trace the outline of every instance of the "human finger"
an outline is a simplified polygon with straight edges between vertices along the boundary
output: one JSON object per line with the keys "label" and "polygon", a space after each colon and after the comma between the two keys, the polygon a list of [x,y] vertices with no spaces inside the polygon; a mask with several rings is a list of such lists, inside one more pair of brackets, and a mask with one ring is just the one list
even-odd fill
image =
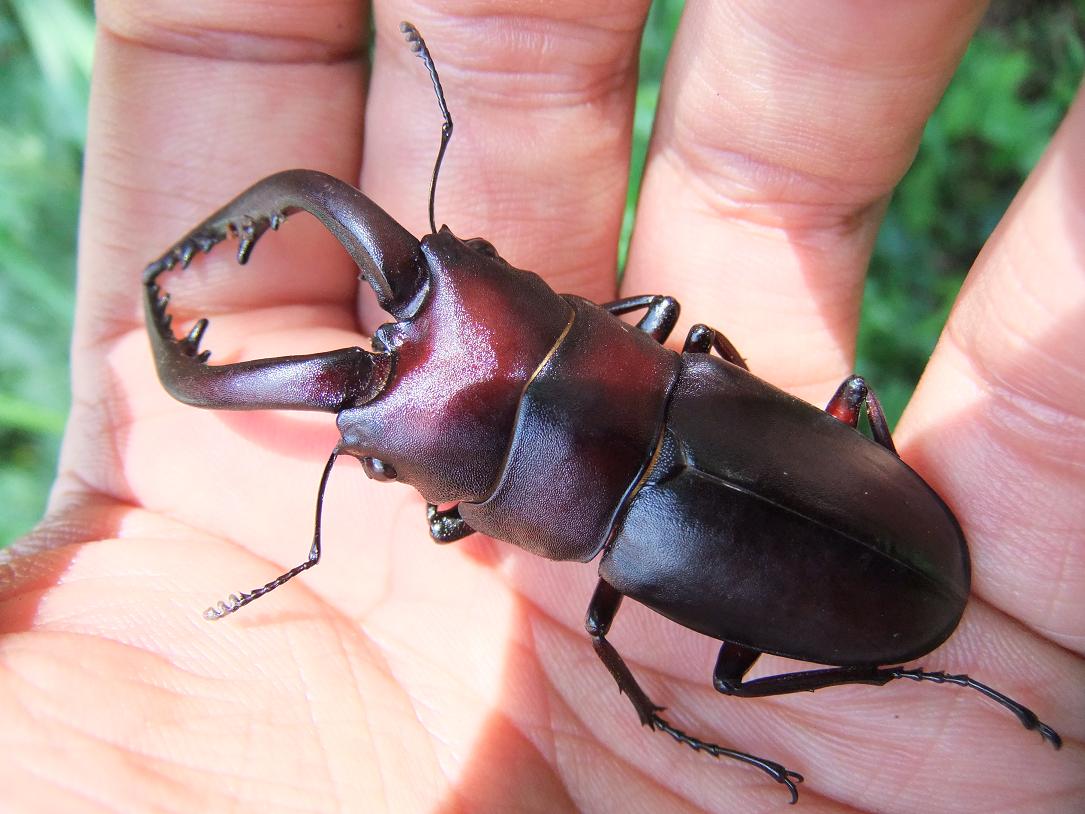
{"label": "human finger", "polygon": [[693,322],[707,322],[723,331],[746,356],[755,372],[802,395],[824,401],[851,368],[865,270],[886,201],[914,155],[925,122],[948,81],[986,4],[972,0],[894,4],[822,1],[800,5],[767,1],[688,5],[671,52],[646,169],[623,289],[630,292],[665,290],[686,304],[679,334]]}
{"label": "human finger", "polygon": [[[604,301],[614,295],[617,242],[626,192],[639,38],[649,3],[644,0],[589,4],[564,0],[511,11],[507,3],[485,1],[433,7],[401,0],[375,3],[376,49],[362,177],[362,188],[416,234],[428,232],[426,197],[439,134],[439,120],[431,86],[418,62],[404,44],[397,23],[409,19],[424,34],[442,78],[455,129],[437,190],[436,226],[446,222],[459,237],[485,236],[512,265],[541,273],[557,289]],[[382,319],[370,306],[366,327]]]}

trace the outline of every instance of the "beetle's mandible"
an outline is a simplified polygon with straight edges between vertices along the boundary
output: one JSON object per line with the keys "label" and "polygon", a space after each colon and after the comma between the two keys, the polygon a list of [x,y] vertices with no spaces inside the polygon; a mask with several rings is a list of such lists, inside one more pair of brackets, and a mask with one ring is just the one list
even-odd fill
{"label": "beetle's mandible", "polygon": [[[701,740],[669,724],[606,637],[625,595],[676,622],[722,642],[712,681],[719,692],[737,697],[765,697],[852,683],[882,685],[901,678],[969,686],[997,702],[1058,749],[1060,736],[1024,706],[970,677],[894,666],[929,653],[955,631],[970,589],[970,557],[958,523],[939,496],[897,456],[879,401],[859,376],[848,377],[822,412],[749,374],[743,358],[720,332],[700,324],[690,330],[680,355],[663,347],[676,323],[679,305],[668,296],[631,297],[602,305],[552,291],[538,275],[513,268],[482,238],[463,240],[433,222],[434,189],[453,126],[435,67],[418,30],[405,22],[400,28],[429,71],[444,119],[429,204],[431,233],[419,241],[356,188],[316,171],[293,170],[265,178],[205,220],[144,271],[146,314],[157,370],[165,388],[181,402],[212,409],[297,409],[335,412],[341,437],[321,476],[313,544],[307,559],[272,582],[208,609],[206,616],[219,619],[318,563],[323,490],[338,454],[359,458],[370,478],[408,482],[426,498],[430,534],[444,544],[479,531],[547,558],[587,562],[600,556],[598,585],[588,607],[586,627],[595,651],[645,725],[695,749],[753,764],[787,787],[794,803],[802,776],[773,761]],[[298,210],[314,214],[346,248],[392,319],[375,332],[371,347],[211,366],[199,346],[208,321],[202,318],[180,341],[173,334],[158,276],[234,234],[239,240],[237,259],[244,264],[258,238]],[[762,652],[828,665],[821,669],[743,680]],[[495,365],[453,368],[435,361],[444,348],[484,348]],[[854,429],[865,404],[874,440]],[[643,310],[635,328],[616,317]]]}

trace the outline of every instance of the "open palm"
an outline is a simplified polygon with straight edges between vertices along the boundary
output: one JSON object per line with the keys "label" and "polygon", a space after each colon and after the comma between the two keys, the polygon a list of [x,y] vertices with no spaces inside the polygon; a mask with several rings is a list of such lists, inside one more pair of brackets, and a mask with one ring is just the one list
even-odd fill
{"label": "open palm", "polygon": [[[593,567],[545,562],[479,535],[439,549],[428,539],[422,498],[405,486],[372,483],[349,461],[336,468],[328,491],[322,565],[267,598],[212,626],[199,613],[225,594],[262,584],[307,555],[319,469],[338,436],[327,415],[201,412],[170,400],[155,377],[139,302],[139,268],[210,211],[262,176],[299,165],[355,182],[416,235],[426,231],[425,196],[438,127],[430,86],[397,32],[400,18],[418,23],[436,55],[458,126],[438,193],[437,216],[462,236],[485,235],[513,265],[538,271],[557,289],[602,301],[615,297],[615,252],[625,191],[643,0],[605,4],[455,4],[459,16],[406,2],[376,4],[377,47],[369,81],[364,49],[365,8],[351,2],[179,3],[102,1],[86,176],[71,422],[49,516],[0,569],[0,727],[7,749],[0,777],[9,805],[20,810],[335,811],[770,811],[786,804],[786,791],[752,768],[708,758],[643,730],[591,649],[581,622],[595,579]],[[972,546],[975,595],[958,632],[925,666],[970,674],[1022,700],[1059,730],[1067,745],[1057,755],[978,694],[928,685],[853,686],[759,701],[724,699],[710,686],[715,644],[633,605],[622,611],[611,637],[654,699],[688,732],[779,761],[807,776],[800,803],[807,811],[1079,811],[1085,804],[1085,355],[1080,330],[1085,313],[1085,104],[1079,99],[1032,178],[978,261],[896,437],[901,453],[952,505]],[[690,4],[667,73],[622,293],[669,293],[685,305],[677,337],[698,320],[723,329],[762,377],[821,404],[851,369],[863,274],[885,201],[909,163],[920,133],[983,10],[979,3],[749,3]],[[312,221],[299,216],[260,244],[249,267],[239,270],[226,246],[167,282],[179,324],[208,314],[214,362],[350,347],[385,319],[338,245]],[[763,658],[757,674],[796,669],[781,659]]]}

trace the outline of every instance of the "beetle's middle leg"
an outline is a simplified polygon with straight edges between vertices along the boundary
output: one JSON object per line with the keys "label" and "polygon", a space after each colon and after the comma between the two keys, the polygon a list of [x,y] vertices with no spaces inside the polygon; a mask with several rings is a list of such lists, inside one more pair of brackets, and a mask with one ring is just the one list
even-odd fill
{"label": "beetle's middle leg", "polygon": [[654,704],[639,685],[621,656],[605,638],[624,596],[608,583],[600,579],[591,600],[586,617],[585,626],[592,639],[595,651],[618,685],[619,691],[629,698],[635,709],[642,725],[665,732],[678,741],[698,751],[704,751],[716,757],[729,757],[758,767],[778,782],[787,786],[791,794],[791,803],[796,802],[798,795],[796,784],[803,781],[802,775],[787,769],[778,763],[743,752],[727,748],[695,738],[674,727],[658,714],[664,709]]}
{"label": "beetle's middle leg", "polygon": [[680,310],[680,305],[674,298],[662,295],[643,295],[641,296],[629,297],[602,304],[601,307],[615,316],[641,309],[647,309],[645,314],[639,321],[636,326],[661,344],[667,340],[676,325]]}

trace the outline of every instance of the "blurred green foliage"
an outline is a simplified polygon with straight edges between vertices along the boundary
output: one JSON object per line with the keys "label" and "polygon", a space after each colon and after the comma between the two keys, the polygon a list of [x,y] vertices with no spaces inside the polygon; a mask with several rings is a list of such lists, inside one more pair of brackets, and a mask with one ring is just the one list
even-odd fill
{"label": "blurred green foliage", "polygon": [[[892,419],[899,415],[935,341],[967,269],[1067,109],[1085,67],[1085,0],[996,4],[926,131],[914,166],[897,191],[879,237],[865,298],[857,368],[875,383]],[[27,530],[41,514],[53,474],[68,400],[68,348],[71,326],[79,186],[93,36],[91,0],[0,0],[0,373],[0,546]],[[677,0],[656,0],[643,38],[629,210],[623,235],[627,239],[666,56],[683,4]]]}
{"label": "blurred green foliage", "polygon": [[924,132],[917,158],[895,193],[877,241],[865,292],[856,367],[877,390],[892,424],[898,419],[927,361],[967,271],[1045,147],[1073,99],[1085,67],[1085,0],[1075,2],[996,4],[972,42],[959,69]]}
{"label": "blurred green foliage", "polygon": [[0,6],[0,241],[0,546],[27,530],[40,517],[53,473],[69,400],[68,361],[73,303],[77,214],[93,39],[93,22],[90,0],[6,0]]}

